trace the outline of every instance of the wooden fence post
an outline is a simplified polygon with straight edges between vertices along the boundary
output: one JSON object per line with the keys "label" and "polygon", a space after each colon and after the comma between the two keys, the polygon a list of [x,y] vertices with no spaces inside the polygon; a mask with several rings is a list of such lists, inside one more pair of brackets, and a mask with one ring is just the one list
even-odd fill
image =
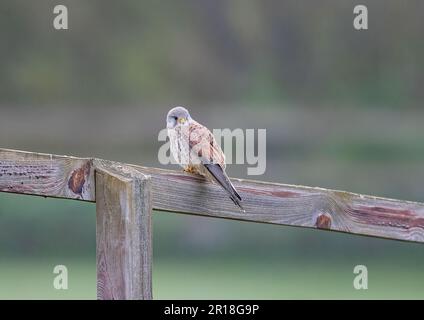
{"label": "wooden fence post", "polygon": [[97,292],[97,298],[102,300],[119,299],[152,299],[152,238],[151,215],[152,208],[151,197],[151,178],[127,166],[107,164],[103,166],[100,160],[95,163],[96,173],[96,204]]}

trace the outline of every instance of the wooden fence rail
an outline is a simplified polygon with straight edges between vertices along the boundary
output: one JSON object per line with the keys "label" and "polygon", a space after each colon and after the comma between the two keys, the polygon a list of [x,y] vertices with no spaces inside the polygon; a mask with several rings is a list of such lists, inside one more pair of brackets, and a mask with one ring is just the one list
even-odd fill
{"label": "wooden fence rail", "polygon": [[219,186],[205,181],[202,177],[187,174],[183,172],[144,167],[91,158],[79,158],[0,149],[0,192],[5,192],[71,199],[96,202],[97,218],[97,255],[98,299],[152,299],[151,270],[152,248],[151,209],[231,219],[314,228],[424,243],[424,204],[420,203],[382,198],[326,189],[238,179],[231,179],[242,197],[246,213],[240,212],[231,201],[222,201],[227,198]]}

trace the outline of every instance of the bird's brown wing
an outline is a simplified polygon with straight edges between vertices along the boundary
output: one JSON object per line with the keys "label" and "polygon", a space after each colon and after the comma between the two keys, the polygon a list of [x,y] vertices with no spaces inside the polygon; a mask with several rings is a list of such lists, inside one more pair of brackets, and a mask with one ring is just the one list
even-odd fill
{"label": "bird's brown wing", "polygon": [[220,147],[217,143],[213,135],[207,128],[196,121],[192,120],[188,130],[189,138],[189,143],[190,151],[192,155],[197,156],[202,164],[219,164],[225,170],[225,156]]}
{"label": "bird's brown wing", "polygon": [[203,165],[216,182],[218,182],[228,194],[230,198],[243,212],[245,211],[241,204],[241,198],[225,172],[225,156],[220,147],[217,143],[212,133],[204,126],[194,121],[191,122],[189,129],[189,145],[192,153],[200,159],[201,165]]}

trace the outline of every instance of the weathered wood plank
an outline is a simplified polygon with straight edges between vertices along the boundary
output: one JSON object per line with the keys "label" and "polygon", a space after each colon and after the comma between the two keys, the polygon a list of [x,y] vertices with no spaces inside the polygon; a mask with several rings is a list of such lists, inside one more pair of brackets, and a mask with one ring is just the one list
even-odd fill
{"label": "weathered wood plank", "polygon": [[75,199],[90,201],[95,201],[94,186],[94,175],[93,160],[63,156],[41,154],[0,149],[0,192],[5,192],[25,194],[52,197]]}
{"label": "weathered wood plank", "polygon": [[246,213],[240,212],[228,198],[218,185],[205,182],[203,178],[175,171],[133,166],[138,171],[152,176],[153,194],[153,205],[154,209],[224,218],[322,229],[415,242],[424,242],[424,204],[422,203],[382,198],[326,189],[238,179],[231,179],[242,197]]}
{"label": "weathered wood plank", "polygon": [[139,299],[152,299],[152,239],[151,216],[151,192],[150,177],[144,175],[133,169],[116,165],[103,166],[96,163],[96,203],[97,279],[97,293],[98,299],[106,300]]}
{"label": "weathered wood plank", "polygon": [[[130,165],[142,174],[150,175],[152,179],[152,196],[154,209],[191,214],[268,223],[324,229],[407,241],[424,242],[424,204],[420,203],[367,196],[340,191],[324,189],[247,180],[237,179],[232,180],[242,197],[246,213],[241,213],[227,197],[220,187],[205,181],[202,177],[190,175],[182,172]],[[12,181],[0,178],[0,190],[8,191],[7,186],[19,187],[20,178],[18,177]],[[40,160],[40,155],[26,154],[25,160]],[[2,169],[3,151],[0,150],[0,170]],[[103,165],[111,165],[115,162],[103,161]]]}

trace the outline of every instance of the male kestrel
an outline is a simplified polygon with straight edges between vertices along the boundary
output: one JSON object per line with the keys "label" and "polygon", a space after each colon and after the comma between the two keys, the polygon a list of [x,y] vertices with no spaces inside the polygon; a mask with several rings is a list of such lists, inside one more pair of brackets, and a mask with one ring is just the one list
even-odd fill
{"label": "male kestrel", "polygon": [[213,135],[206,127],[192,119],[187,109],[179,106],[169,110],[167,117],[167,126],[170,143],[171,152],[177,163],[183,167],[185,172],[199,174],[205,177],[209,180],[218,182],[228,194],[230,198],[243,212],[245,211],[240,203],[242,199],[232,184],[225,171],[226,164],[225,161],[225,156]]}

